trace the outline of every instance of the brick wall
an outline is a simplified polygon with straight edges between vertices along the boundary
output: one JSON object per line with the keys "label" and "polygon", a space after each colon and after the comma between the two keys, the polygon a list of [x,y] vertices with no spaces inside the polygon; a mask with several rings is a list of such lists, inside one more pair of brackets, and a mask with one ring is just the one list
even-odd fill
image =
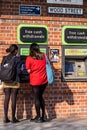
{"label": "brick wall", "polygon": [[[75,18],[80,17],[78,18],[84,17],[82,18],[87,17],[87,1],[85,0],[83,0],[83,5],[73,5],[69,4],[71,5],[63,4],[51,4],[47,3],[47,0],[28,0],[30,1],[22,0],[12,0],[14,1],[8,0],[1,0],[0,3],[0,14],[3,15],[18,15],[19,13],[19,5],[40,5],[41,7],[41,16],[56,17],[61,17],[59,16],[64,17],[75,17],[73,18],[77,17]],[[61,7],[76,8],[83,8],[83,13],[84,11],[83,15],[79,16],[80,15],[72,15],[64,14],[66,15],[62,14],[63,15],[59,14],[60,15],[56,14],[48,14],[47,12],[47,8],[48,6],[53,7],[53,6],[57,7]]]}
{"label": "brick wall", "polygon": [[[47,86],[44,96],[44,97],[46,101],[46,112],[48,116],[48,117],[55,118],[66,118],[70,117],[81,118],[85,118],[87,114],[87,82],[62,82],[61,79],[62,59],[62,39],[61,41],[62,35],[62,27],[66,25],[77,26],[87,26],[87,19],[85,18],[77,18],[69,17],[69,16],[65,18],[64,16],[55,17],[51,16],[41,16],[20,16],[17,14],[15,15],[10,13],[16,12],[17,11],[13,11],[11,12],[12,8],[11,10],[12,1],[8,0],[8,4],[3,0],[2,3],[3,6],[2,7],[0,18],[0,63],[2,59],[2,56],[6,54],[5,50],[9,45],[10,44],[18,44],[17,37],[17,29],[18,25],[23,24],[31,24],[46,25],[48,29],[48,41],[47,45],[48,45],[50,49],[53,48],[59,49],[59,58],[60,58],[58,63],[53,63],[53,66],[55,70],[55,84],[52,86]],[[28,83],[25,84],[21,84],[20,92],[19,92],[17,100],[17,117],[20,118],[30,118],[30,117],[35,115],[35,109],[33,97],[31,89]],[[4,118],[3,117],[3,107],[4,95],[3,90],[0,90],[0,119]],[[10,102],[9,109],[9,115],[11,118],[11,104]],[[21,2],[17,2],[12,6],[15,6],[14,8],[16,9],[16,4],[20,3]],[[27,4],[24,0],[23,2]],[[7,9],[6,6],[10,8]],[[4,10],[5,8],[5,12]]]}

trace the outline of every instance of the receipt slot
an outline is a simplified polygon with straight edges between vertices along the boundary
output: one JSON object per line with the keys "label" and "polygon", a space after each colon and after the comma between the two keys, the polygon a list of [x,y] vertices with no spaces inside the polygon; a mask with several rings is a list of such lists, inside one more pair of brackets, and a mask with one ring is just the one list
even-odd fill
{"label": "receipt slot", "polygon": [[62,71],[63,81],[87,81],[87,46],[63,46],[63,54]]}

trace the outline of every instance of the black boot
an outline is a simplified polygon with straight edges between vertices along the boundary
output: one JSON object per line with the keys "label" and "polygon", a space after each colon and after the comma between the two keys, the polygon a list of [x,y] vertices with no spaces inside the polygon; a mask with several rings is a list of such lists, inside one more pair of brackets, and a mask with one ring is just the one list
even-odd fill
{"label": "black boot", "polygon": [[9,123],[11,121],[7,118],[5,118],[4,121],[4,123]]}
{"label": "black boot", "polygon": [[43,121],[41,122],[46,122],[47,120],[47,115],[46,114],[42,114],[41,120]]}
{"label": "black boot", "polygon": [[18,123],[20,121],[18,120],[19,119],[13,118],[11,122],[14,123]]}

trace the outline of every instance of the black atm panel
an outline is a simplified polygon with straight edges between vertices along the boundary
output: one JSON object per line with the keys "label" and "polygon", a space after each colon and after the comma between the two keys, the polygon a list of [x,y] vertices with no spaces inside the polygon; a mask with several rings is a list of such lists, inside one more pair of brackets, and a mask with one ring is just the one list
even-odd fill
{"label": "black atm panel", "polygon": [[20,56],[21,64],[21,72],[19,78],[20,76],[20,81],[21,83],[28,82],[29,84],[29,73],[28,73],[25,65],[26,57],[27,56]]}

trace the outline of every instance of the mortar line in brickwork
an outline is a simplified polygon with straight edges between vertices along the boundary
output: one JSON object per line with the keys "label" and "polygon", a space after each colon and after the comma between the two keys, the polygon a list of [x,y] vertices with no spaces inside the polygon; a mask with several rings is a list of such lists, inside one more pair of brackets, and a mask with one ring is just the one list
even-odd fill
{"label": "mortar line in brickwork", "polygon": [[25,18],[21,19],[23,18],[11,18],[13,17],[8,18],[4,16],[5,17],[1,17],[0,20],[31,20],[29,21],[35,20],[33,21],[37,20],[36,21],[40,20],[49,21],[55,21],[59,22],[57,21],[61,22],[65,22],[65,21],[69,22],[73,21],[71,22],[78,22],[76,21],[85,22],[87,21],[87,19],[83,18],[79,18],[79,21],[78,18],[67,18],[57,17],[59,18],[53,17],[41,17],[33,18],[35,17],[30,18],[32,17],[28,18],[29,17]]}
{"label": "mortar line in brickwork", "polygon": [[[46,22],[53,21],[60,22],[64,22],[66,21],[58,20],[48,20],[40,19],[42,20],[38,19],[12,19],[0,18],[0,20],[2,20],[9,21],[7,20],[13,21],[19,21],[17,20],[22,21],[20,20],[28,21],[26,20],[31,21],[33,20],[34,21],[48,21]],[[69,23],[70,22],[77,22],[77,19],[76,21],[72,20],[71,21],[65,20]],[[85,20],[83,21],[78,21],[81,22],[85,23],[87,21]],[[0,23],[3,23],[3,21],[0,21]],[[20,22],[18,22],[18,23],[19,23]]]}

